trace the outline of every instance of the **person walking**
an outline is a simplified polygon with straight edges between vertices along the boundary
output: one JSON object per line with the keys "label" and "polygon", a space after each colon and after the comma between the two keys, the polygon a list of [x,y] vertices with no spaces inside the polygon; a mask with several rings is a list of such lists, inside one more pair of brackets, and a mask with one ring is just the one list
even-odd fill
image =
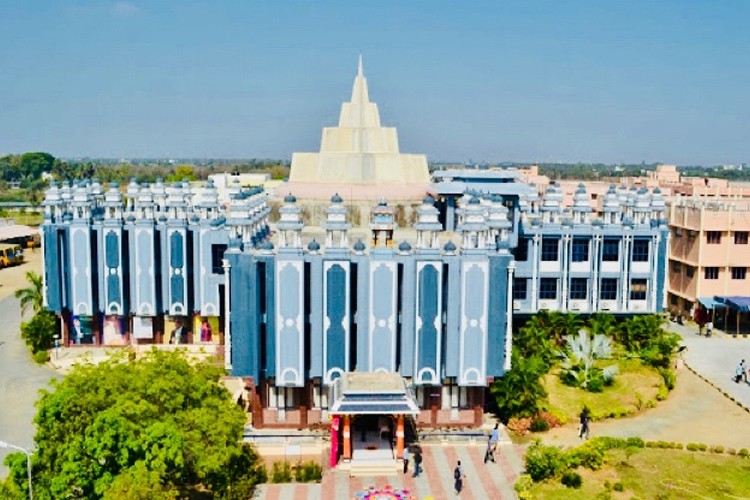
{"label": "person walking", "polygon": [[408,473],[408,469],[410,453],[408,447],[405,447],[403,453],[403,473],[406,474]]}
{"label": "person walking", "polygon": [[412,477],[418,477],[421,471],[421,467],[422,459],[421,449],[417,447],[415,451],[414,452],[414,472]]}
{"label": "person walking", "polygon": [[579,438],[588,439],[590,431],[589,425],[590,421],[589,410],[585,405],[580,415],[580,421]]}
{"label": "person walking", "polygon": [[461,461],[459,460],[454,470],[454,488],[457,494],[460,494],[463,484],[464,475],[461,464]]}
{"label": "person walking", "polygon": [[735,372],[735,375],[734,379],[735,383],[739,383],[742,379],[746,372],[744,365],[745,364],[744,359],[737,365]]}
{"label": "person walking", "polygon": [[494,452],[491,437],[488,437],[487,447],[486,452],[484,457],[484,461],[485,465],[490,459],[493,463],[495,462],[494,457]]}
{"label": "person walking", "polygon": [[499,431],[498,427],[499,425],[500,424],[496,423],[493,430],[491,432],[490,437],[490,441],[492,445],[492,449],[493,457],[497,447],[497,445],[499,441]]}
{"label": "person walking", "polygon": [[748,372],[747,366],[744,359],[742,359],[739,366],[741,368],[742,372],[742,379],[746,384],[747,382],[747,370]]}

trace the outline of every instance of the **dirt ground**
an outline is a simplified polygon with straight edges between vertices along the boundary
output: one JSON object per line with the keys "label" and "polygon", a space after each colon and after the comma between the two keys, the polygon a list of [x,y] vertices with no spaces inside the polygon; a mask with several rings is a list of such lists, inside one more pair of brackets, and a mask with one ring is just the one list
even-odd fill
{"label": "dirt ground", "polygon": [[25,276],[25,272],[32,271],[41,274],[42,270],[41,259],[41,248],[36,248],[32,250],[28,249],[24,249],[25,261],[23,264],[0,269],[0,300],[13,294],[17,289],[24,288],[28,286]]}
{"label": "dirt ground", "polygon": [[[646,440],[661,440],[685,443],[693,442],[735,448],[750,448],[750,413],[727,398],[696,375],[684,367],[679,370],[677,384],[668,399],[658,404],[656,408],[650,409],[636,416],[626,418],[591,422],[591,436],[604,435],[618,437],[638,436]],[[566,426],[552,430],[540,436],[547,444],[576,445],[582,443],[577,434],[577,422],[569,422]]]}

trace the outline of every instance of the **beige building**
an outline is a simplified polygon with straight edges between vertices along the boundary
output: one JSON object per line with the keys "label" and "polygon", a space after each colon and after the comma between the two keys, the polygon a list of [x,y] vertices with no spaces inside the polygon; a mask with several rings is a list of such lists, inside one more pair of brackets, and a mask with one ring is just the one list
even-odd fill
{"label": "beige building", "polygon": [[750,200],[738,198],[712,198],[708,197],[694,198],[673,198],[670,211],[670,244],[669,259],[668,308],[673,311],[687,313],[700,302],[710,306],[717,297],[750,297],[750,277],[747,272],[750,267]]}

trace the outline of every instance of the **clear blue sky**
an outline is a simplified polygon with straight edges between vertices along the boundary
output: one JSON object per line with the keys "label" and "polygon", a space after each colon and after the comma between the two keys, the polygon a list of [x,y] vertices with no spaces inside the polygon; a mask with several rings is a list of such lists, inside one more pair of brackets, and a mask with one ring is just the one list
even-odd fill
{"label": "clear blue sky", "polygon": [[676,162],[682,164],[750,163],[750,1],[516,1],[512,2],[298,1],[148,1],[0,0],[0,154],[42,149],[57,156],[289,158],[293,151],[317,151],[322,127],[337,123],[340,102],[349,96],[358,53],[363,52],[371,98],[379,104],[383,124],[398,127],[402,152],[427,153],[429,160],[528,161]]}

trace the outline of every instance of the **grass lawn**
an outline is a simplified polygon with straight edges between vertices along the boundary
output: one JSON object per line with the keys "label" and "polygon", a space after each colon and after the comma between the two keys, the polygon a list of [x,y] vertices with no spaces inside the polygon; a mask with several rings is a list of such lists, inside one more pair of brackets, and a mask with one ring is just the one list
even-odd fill
{"label": "grass lawn", "polygon": [[566,386],[560,381],[558,369],[554,369],[543,378],[544,385],[548,393],[549,409],[556,415],[563,416],[569,421],[576,421],[584,405],[590,407],[593,420],[599,419],[611,416],[622,416],[635,413],[647,407],[647,402],[655,405],[657,392],[663,384],[663,380],[660,374],[653,368],[643,365],[639,360],[631,359],[618,361],[619,371],[612,386],[606,388],[600,393],[589,392],[579,388]]}
{"label": "grass lawn", "polygon": [[[605,465],[599,472],[580,468],[576,471],[583,476],[583,485],[581,489],[566,488],[556,479],[534,485],[531,490],[534,499],[564,499],[597,498],[628,499],[632,498],[681,499],[725,499],[750,498],[750,460],[736,456],[676,450],[645,448],[635,451],[629,458],[624,450],[611,450],[607,452]],[[607,480],[612,485],[619,481],[625,487],[623,492],[610,491],[604,486]]]}
{"label": "grass lawn", "polygon": [[16,211],[6,210],[1,217],[6,218],[14,219],[15,223],[17,224],[33,226],[38,226],[42,224],[43,218],[43,214],[41,213],[24,212]]}

